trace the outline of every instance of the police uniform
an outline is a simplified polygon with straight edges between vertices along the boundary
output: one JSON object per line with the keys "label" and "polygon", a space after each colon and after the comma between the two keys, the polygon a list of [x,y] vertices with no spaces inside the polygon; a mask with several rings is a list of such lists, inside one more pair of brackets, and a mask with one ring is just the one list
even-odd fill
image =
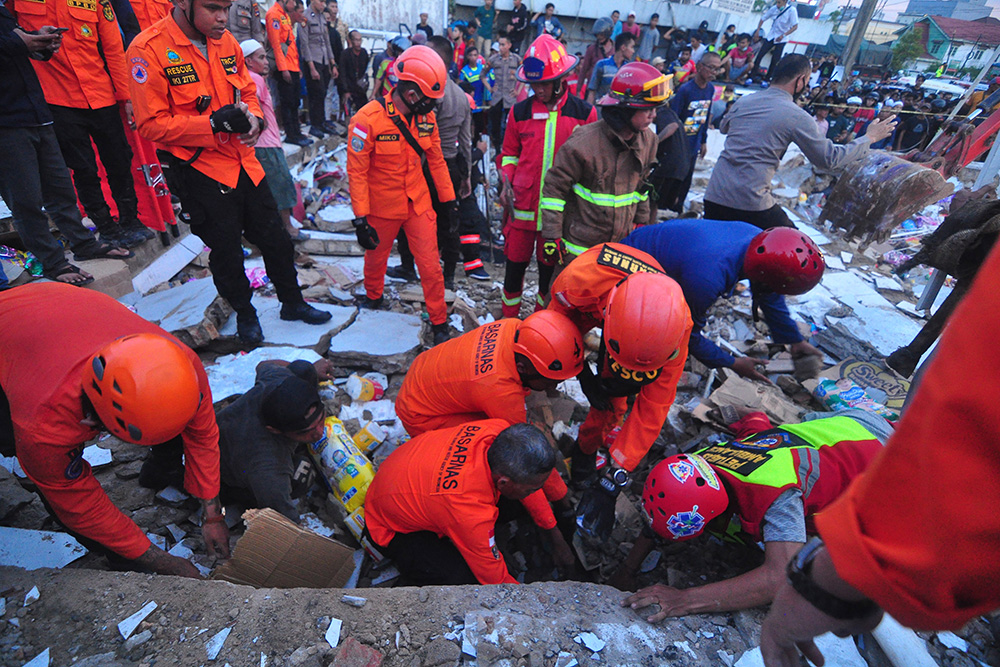
{"label": "police uniform", "polygon": [[454,200],[455,194],[447,166],[443,158],[435,114],[415,115],[408,120],[396,110],[391,94],[368,103],[352,117],[348,134],[348,171],[352,207],[356,217],[367,217],[368,223],[376,229],[380,240],[376,249],[365,252],[364,283],[368,299],[380,299],[383,292],[386,266],[393,242],[401,228],[405,231],[418,268],[431,323],[437,325],[447,322],[447,308],[444,301],[444,281],[440,265],[436,235],[436,218],[429,189],[421,167],[421,160],[394,123],[393,117],[401,118],[425,153],[439,200],[445,203]]}
{"label": "police uniform", "polygon": [[252,148],[241,144],[236,134],[211,132],[210,114],[235,100],[236,90],[255,116],[262,117],[255,86],[245,66],[241,48],[228,31],[219,39],[207,39],[207,58],[179,27],[170,15],[136,37],[126,54],[130,69],[130,84],[139,134],[171,153],[172,184],[183,201],[193,231],[211,248],[209,262],[217,289],[236,311],[252,311],[250,286],[244,272],[241,236],[262,251],[268,275],[283,305],[303,303],[293,262],[293,246],[279,219],[276,204],[264,179],[264,172]]}
{"label": "police uniform", "polygon": [[25,31],[35,31],[47,25],[69,28],[63,36],[61,49],[48,61],[31,60],[53,115],[56,135],[67,166],[71,169],[78,196],[87,214],[97,226],[99,232],[112,238],[120,232],[103,193],[93,146],[97,146],[118,211],[120,222],[138,226],[137,198],[131,170],[132,152],[127,142],[118,104],[129,99],[128,74],[121,32],[110,0],[8,0],[7,5]]}
{"label": "police uniform", "polygon": [[300,35],[300,52],[303,63],[313,63],[320,78],[314,79],[308,66],[304,73],[308,95],[309,121],[313,128],[321,129],[326,120],[325,109],[325,99],[331,76],[331,65],[335,64],[333,51],[331,46],[327,20],[322,12],[315,12],[310,5],[305,12],[307,22]]}
{"label": "police uniform", "polygon": [[[286,136],[286,141],[292,142],[303,137],[298,119],[298,111],[300,100],[300,73],[299,56],[292,21],[279,0],[267,11],[265,20],[268,44],[274,59],[272,74],[277,84],[281,117]],[[290,81],[285,81],[283,72],[290,73]]]}
{"label": "police uniform", "polygon": [[260,8],[256,0],[235,0],[230,7],[228,25],[228,29],[239,44],[248,39],[254,39],[263,44],[266,40],[266,33],[261,19]]}

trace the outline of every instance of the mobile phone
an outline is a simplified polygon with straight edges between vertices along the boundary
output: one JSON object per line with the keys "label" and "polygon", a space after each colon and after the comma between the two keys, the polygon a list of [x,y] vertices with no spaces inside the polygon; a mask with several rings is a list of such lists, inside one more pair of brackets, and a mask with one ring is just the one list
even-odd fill
{"label": "mobile phone", "polygon": [[57,27],[50,34],[57,33],[61,34],[69,30],[69,28],[63,27]]}

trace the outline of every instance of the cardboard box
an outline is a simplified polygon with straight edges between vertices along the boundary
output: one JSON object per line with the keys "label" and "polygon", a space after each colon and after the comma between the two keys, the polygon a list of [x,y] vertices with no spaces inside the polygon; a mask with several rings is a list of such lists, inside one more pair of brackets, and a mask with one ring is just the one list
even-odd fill
{"label": "cardboard box", "polygon": [[300,527],[273,509],[255,509],[244,512],[243,517],[248,526],[246,533],[236,544],[232,558],[214,571],[212,578],[257,587],[290,588],[341,588],[347,583],[355,567],[353,559],[354,549]]}

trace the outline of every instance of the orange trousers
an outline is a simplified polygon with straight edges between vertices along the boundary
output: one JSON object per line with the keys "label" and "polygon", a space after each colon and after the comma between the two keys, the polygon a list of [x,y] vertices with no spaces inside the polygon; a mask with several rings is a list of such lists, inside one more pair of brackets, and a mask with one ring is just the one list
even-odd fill
{"label": "orange trousers", "polygon": [[444,284],[437,243],[436,217],[432,208],[423,214],[417,215],[410,201],[407,219],[390,219],[372,215],[367,216],[368,223],[377,230],[380,241],[376,249],[365,251],[364,284],[368,299],[379,299],[383,293],[387,263],[393,243],[401,228],[405,231],[420,277],[430,322],[435,325],[447,322],[447,309],[444,298]]}

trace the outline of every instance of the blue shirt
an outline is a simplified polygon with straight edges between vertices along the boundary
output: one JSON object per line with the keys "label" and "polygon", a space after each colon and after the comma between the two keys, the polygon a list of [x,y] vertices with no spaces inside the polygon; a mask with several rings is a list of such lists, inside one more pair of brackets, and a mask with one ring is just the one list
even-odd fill
{"label": "blue shirt", "polygon": [[544,13],[535,20],[534,24],[536,28],[536,38],[544,34],[548,34],[558,39],[563,34],[563,27],[558,18],[554,15],[550,18],[546,18]]}
{"label": "blue shirt", "polygon": [[[595,66],[588,85],[588,91],[593,90],[596,96],[595,100],[599,101],[602,96],[610,92],[612,80],[618,71],[619,67],[615,61],[613,56],[598,61]],[[627,60],[623,60],[623,65],[627,63]]]}
{"label": "blue shirt", "polygon": [[[762,231],[758,227],[742,222],[695,219],[680,219],[638,228],[624,239],[622,243],[650,254],[662,265],[666,273],[680,285],[691,312],[693,325],[689,346],[690,353],[709,368],[730,367],[736,359],[701,334],[707,319],[707,312],[718,299],[730,297],[742,275],[744,257],[752,239]],[[772,293],[757,294],[757,299],[775,343],[794,343],[803,340],[797,326],[792,320],[783,296]]]}
{"label": "blue shirt", "polygon": [[710,81],[705,88],[700,88],[694,80],[689,80],[681,85],[668,103],[681,120],[685,135],[688,137],[690,154],[693,159],[697,159],[701,145],[707,143],[707,134],[710,106],[715,93],[715,86]]}
{"label": "blue shirt", "polygon": [[477,108],[472,113],[477,113],[482,112],[485,98],[485,87],[483,79],[484,75],[484,65],[480,62],[474,68],[467,65],[462,68],[460,73],[462,81],[468,82],[472,86],[473,90],[472,95]]}

